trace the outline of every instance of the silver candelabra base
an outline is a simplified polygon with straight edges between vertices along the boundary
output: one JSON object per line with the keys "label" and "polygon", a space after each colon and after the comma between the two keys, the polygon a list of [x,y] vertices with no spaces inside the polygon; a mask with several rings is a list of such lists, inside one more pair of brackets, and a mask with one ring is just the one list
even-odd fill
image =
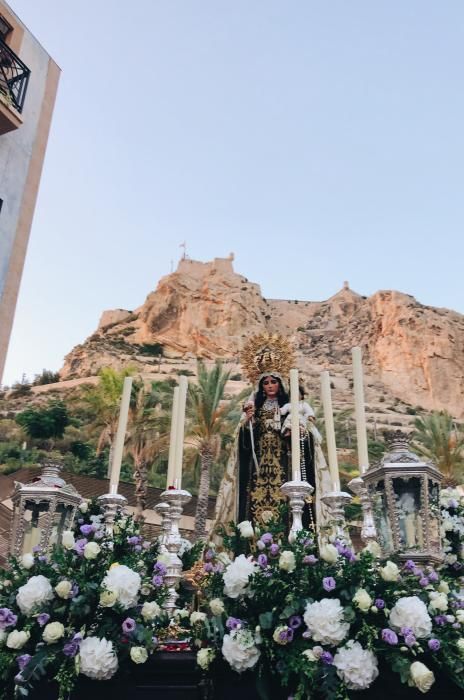
{"label": "silver candelabra base", "polygon": [[345,507],[349,504],[352,499],[351,495],[345,492],[339,491],[334,491],[324,494],[320,499],[329,507],[331,516],[330,524],[332,529],[332,535],[335,539],[347,543],[351,542],[346,526],[345,511]]}
{"label": "silver candelabra base", "polygon": [[124,509],[127,503],[127,499],[123,495],[116,493],[115,494],[110,493],[101,495],[98,499],[104,513],[105,527],[106,531],[109,535],[113,535],[114,522],[117,515],[124,512]]}
{"label": "silver candelabra base", "polygon": [[348,485],[351,491],[357,495],[360,499],[363,517],[363,522],[361,530],[361,537],[364,542],[377,541],[378,537],[373,515],[372,505],[367,488],[363,479],[359,476],[351,480]]}
{"label": "silver candelabra base", "polygon": [[177,590],[182,572],[182,563],[178,555],[181,545],[181,537],[179,529],[179,525],[184,506],[192,497],[188,491],[180,489],[168,489],[161,494],[161,499],[169,505],[169,513],[170,529],[167,535],[166,547],[170,558],[165,579],[168,589],[168,596],[163,606],[170,616],[173,616],[177,608],[177,604],[178,595]]}
{"label": "silver candelabra base", "polygon": [[160,502],[154,506],[155,512],[160,516],[161,520],[161,533],[158,538],[160,549],[160,554],[168,554],[168,549],[167,545],[168,543],[171,526],[170,511],[170,505],[165,502]]}
{"label": "silver candelabra base", "polygon": [[288,538],[290,543],[294,542],[299,531],[303,529],[302,514],[307,497],[313,493],[314,489],[308,482],[299,480],[285,482],[280,489],[288,499],[292,515],[292,523]]}

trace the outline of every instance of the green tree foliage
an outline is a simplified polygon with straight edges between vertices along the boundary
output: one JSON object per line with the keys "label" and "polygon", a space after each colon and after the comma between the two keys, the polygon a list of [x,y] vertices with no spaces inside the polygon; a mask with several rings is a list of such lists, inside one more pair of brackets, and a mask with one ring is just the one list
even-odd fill
{"label": "green tree foliage", "polygon": [[60,381],[60,376],[58,372],[55,372],[45,369],[44,368],[41,374],[36,374],[34,379],[32,383],[34,385],[45,385],[53,383],[56,383]]}
{"label": "green tree foliage", "polygon": [[50,401],[45,408],[29,408],[19,413],[16,417],[16,422],[21,426],[28,437],[38,440],[48,440],[53,445],[54,440],[63,437],[66,428],[70,421],[69,415],[66,405],[60,401]]}
{"label": "green tree foliage", "polygon": [[413,434],[413,448],[420,454],[437,465],[445,477],[445,481],[449,486],[454,484],[464,475],[464,433],[461,426],[457,425],[451,415],[445,411],[434,411],[430,415],[415,419],[415,430]]}

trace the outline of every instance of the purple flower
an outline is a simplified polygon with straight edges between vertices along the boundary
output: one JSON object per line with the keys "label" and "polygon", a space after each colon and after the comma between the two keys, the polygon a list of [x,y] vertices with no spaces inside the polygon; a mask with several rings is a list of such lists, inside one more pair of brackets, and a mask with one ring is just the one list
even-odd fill
{"label": "purple flower", "polygon": [[414,561],[412,560],[407,560],[404,565],[404,569],[407,571],[411,572],[412,571],[416,568],[416,565]]}
{"label": "purple flower", "polygon": [[266,555],[262,553],[258,555],[257,559],[258,563],[261,568],[265,568],[266,567],[268,563],[268,559]]}
{"label": "purple flower", "polygon": [[326,665],[331,665],[333,662],[333,658],[332,654],[328,651],[323,651],[320,657],[320,660]]}
{"label": "purple flower", "polygon": [[76,656],[77,653],[79,649],[79,642],[76,640],[71,640],[64,644],[63,649],[63,653],[65,656],[72,657]]}
{"label": "purple flower", "polygon": [[240,619],[232,617],[229,617],[226,621],[226,626],[229,630],[233,630],[237,629],[239,625],[242,625],[242,621]]}
{"label": "purple flower", "polygon": [[164,582],[162,577],[158,575],[154,575],[152,579],[152,584],[157,587],[161,587],[162,586]]}
{"label": "purple flower", "polygon": [[336,585],[336,580],[332,577],[324,577],[322,583],[323,587],[325,591],[329,592],[335,589]]}
{"label": "purple flower", "polygon": [[86,538],[82,538],[80,539],[79,539],[75,542],[74,549],[79,556],[83,556],[84,552],[85,545],[89,542]]}
{"label": "purple flower", "polygon": [[88,524],[84,524],[79,528],[81,533],[86,537],[93,533],[94,529],[93,525]]}
{"label": "purple flower", "polygon": [[402,635],[405,637],[409,635],[413,634],[413,632],[412,628],[408,627],[402,627],[400,630],[401,635]]}
{"label": "purple flower", "polygon": [[435,652],[439,650],[441,646],[441,644],[439,640],[435,638],[431,638],[433,639],[428,640],[428,646],[431,651]]}
{"label": "purple flower", "polygon": [[455,499],[451,498],[448,502],[448,508],[451,509],[455,509],[458,507],[458,503]]}
{"label": "purple flower", "polygon": [[318,560],[315,556],[311,554],[312,555],[306,555],[303,559],[303,563],[306,564],[312,565],[316,564]]}
{"label": "purple flower", "polygon": [[376,600],[375,598],[374,604],[379,610],[383,609],[385,606],[385,602],[383,599],[379,598],[378,598]]}
{"label": "purple flower", "polygon": [[438,615],[433,618],[435,622],[438,626],[442,626],[446,624],[447,620],[445,615]]}
{"label": "purple flower", "polygon": [[20,671],[21,672],[22,672],[29,662],[31,660],[32,656],[28,654],[24,654],[17,657],[16,658]]}
{"label": "purple flower", "polygon": [[42,613],[37,616],[37,620],[38,624],[42,627],[46,625],[50,619],[50,615],[47,613]]}
{"label": "purple flower", "polygon": [[419,567],[416,566],[412,571],[413,575],[420,578],[421,577],[423,576],[423,569]]}
{"label": "purple flower", "polygon": [[101,540],[104,536],[104,531],[102,530],[96,530],[94,534],[94,540]]}
{"label": "purple flower", "polygon": [[432,570],[428,575],[428,578],[430,582],[434,583],[438,581],[439,580],[439,576],[436,572]]}
{"label": "purple flower", "polygon": [[137,552],[141,552],[142,550],[142,546],[140,545],[135,545],[134,550]]}
{"label": "purple flower", "polygon": [[73,598],[77,597],[79,593],[79,586],[75,583],[73,583],[71,590],[71,596],[69,597]]}
{"label": "purple flower", "polygon": [[413,647],[416,642],[416,637],[413,635],[415,634],[406,634],[404,638],[405,644],[409,647]]}
{"label": "purple flower", "polygon": [[145,540],[142,544],[143,549],[147,550],[150,549],[151,543],[149,541]]}
{"label": "purple flower", "polygon": [[302,619],[299,615],[294,615],[289,618],[289,620],[288,624],[290,628],[294,630],[299,628],[300,627],[302,623]]}
{"label": "purple flower", "polygon": [[32,548],[32,552],[35,553],[37,553],[41,551],[41,547],[40,545],[36,545]]}
{"label": "purple flower", "polygon": [[271,545],[273,542],[273,537],[271,533],[267,532],[262,535],[260,539],[266,546],[269,545]]}
{"label": "purple flower", "polygon": [[285,643],[290,642],[293,640],[294,633],[292,629],[288,627],[284,627],[279,633],[279,637],[281,641]]}
{"label": "purple flower", "polygon": [[208,549],[204,555],[204,559],[207,561],[212,560],[214,557],[214,552],[210,549],[209,551]]}
{"label": "purple flower", "polygon": [[398,644],[398,637],[396,633],[392,630],[388,628],[384,628],[381,633],[381,637],[383,641],[390,645],[394,645]]}
{"label": "purple flower", "polygon": [[213,564],[210,562],[206,562],[203,567],[203,568],[206,573],[210,573],[213,572],[214,568]]}
{"label": "purple flower", "polygon": [[314,540],[309,538],[306,538],[303,543],[303,547],[305,548],[309,548],[314,545]]}
{"label": "purple flower", "polygon": [[272,556],[274,557],[278,555],[280,549],[278,544],[272,543],[274,544],[271,544],[269,552],[270,552],[270,556]]}
{"label": "purple flower", "polygon": [[0,630],[4,630],[6,627],[15,625],[17,621],[17,616],[8,608],[0,608]]}
{"label": "purple flower", "polygon": [[167,572],[167,568],[165,564],[162,562],[156,562],[153,569],[158,575],[165,576]]}
{"label": "purple flower", "polygon": [[428,584],[429,586],[429,578],[428,578],[425,576],[423,576],[419,581],[419,585],[425,588]]}
{"label": "purple flower", "polygon": [[127,541],[129,545],[134,546],[138,544],[139,544],[141,538],[138,536],[132,536],[127,538]]}
{"label": "purple flower", "polygon": [[122,625],[122,629],[125,634],[131,634],[136,628],[136,623],[134,619],[128,617],[123,621]]}
{"label": "purple flower", "polygon": [[46,562],[47,560],[47,559],[46,555],[42,555],[38,557],[38,560],[41,562]]}

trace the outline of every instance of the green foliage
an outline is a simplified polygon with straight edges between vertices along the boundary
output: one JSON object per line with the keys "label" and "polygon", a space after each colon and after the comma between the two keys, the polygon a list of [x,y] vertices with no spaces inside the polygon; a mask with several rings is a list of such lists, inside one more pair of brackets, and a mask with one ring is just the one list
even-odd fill
{"label": "green foliage", "polygon": [[59,372],[54,372],[50,370],[44,369],[41,374],[36,374],[34,379],[32,383],[34,385],[45,385],[60,382],[60,377]]}
{"label": "green foliage", "polygon": [[51,400],[45,408],[29,408],[16,415],[16,421],[30,438],[34,439],[49,440],[63,437],[65,429],[70,422],[68,411],[66,405],[61,401]]}
{"label": "green foliage", "polygon": [[434,411],[430,415],[417,418],[414,423],[415,429],[413,436],[413,447],[420,454],[435,463],[444,475],[447,483],[453,483],[464,474],[464,432],[461,426],[458,426],[451,415],[445,411]]}

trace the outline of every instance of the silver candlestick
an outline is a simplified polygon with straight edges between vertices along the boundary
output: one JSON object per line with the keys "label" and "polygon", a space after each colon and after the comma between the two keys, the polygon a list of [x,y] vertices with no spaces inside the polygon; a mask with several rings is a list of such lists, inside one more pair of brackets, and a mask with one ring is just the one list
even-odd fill
{"label": "silver candlestick", "polygon": [[306,498],[313,493],[314,489],[308,482],[299,480],[285,482],[280,488],[283,494],[288,498],[292,515],[292,523],[288,537],[290,544],[296,540],[297,533],[303,529],[302,516]]}
{"label": "silver candlestick", "polygon": [[362,477],[358,476],[350,481],[348,485],[352,492],[359,496],[362,508],[363,518],[363,524],[361,530],[361,537],[364,542],[377,541],[378,537],[373,516],[372,505],[366,485]]}
{"label": "silver candlestick", "polygon": [[100,496],[97,499],[102,508],[104,513],[105,527],[107,534],[113,535],[114,522],[117,515],[124,512],[124,509],[127,503],[127,499],[122,494],[114,493],[108,493]]}
{"label": "silver candlestick", "polygon": [[345,508],[352,499],[351,495],[345,492],[339,491],[332,491],[322,495],[321,500],[330,508],[331,518],[330,523],[332,527],[332,533],[335,539],[346,543],[350,542],[349,534],[346,528],[345,512]]}
{"label": "silver candlestick", "polygon": [[170,508],[169,504],[165,502],[160,502],[154,506],[154,509],[161,519],[161,533],[158,538],[159,543],[160,547],[160,553],[164,554],[168,554],[167,542],[168,544],[169,535],[171,527]]}
{"label": "silver candlestick", "polygon": [[181,579],[182,567],[182,562],[178,555],[181,546],[182,540],[179,530],[179,524],[182,514],[184,505],[190,500],[192,496],[188,491],[180,489],[168,489],[161,494],[161,498],[169,504],[169,510],[170,530],[168,534],[166,546],[171,560],[167,567],[167,573],[165,580],[168,587],[168,596],[163,606],[170,616],[173,616],[176,609],[176,602],[178,597],[177,588]]}

